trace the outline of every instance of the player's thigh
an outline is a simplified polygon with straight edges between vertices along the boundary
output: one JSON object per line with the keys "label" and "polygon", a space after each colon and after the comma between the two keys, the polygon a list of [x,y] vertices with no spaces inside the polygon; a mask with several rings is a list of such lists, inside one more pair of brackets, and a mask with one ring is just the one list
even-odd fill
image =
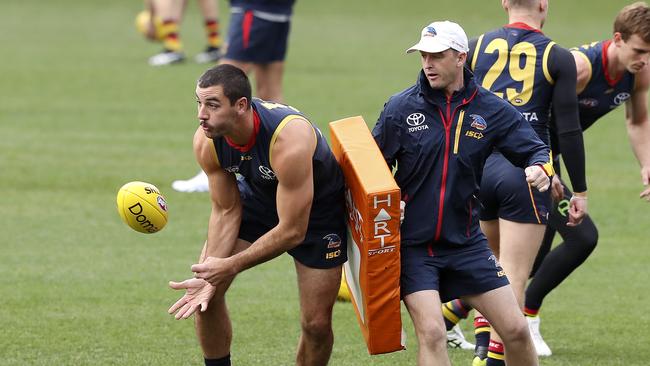
{"label": "player's thigh", "polygon": [[503,219],[499,219],[500,234],[500,250],[498,258],[501,264],[511,281],[515,280],[524,281],[528,278],[529,274],[542,242],[547,225],[515,222]]}
{"label": "player's thigh", "polygon": [[552,202],[550,192],[539,192],[527,183],[524,170],[513,165],[501,154],[493,153],[486,163],[480,189],[480,196],[482,205],[480,219],[486,221],[498,218],[524,223],[546,224],[548,219],[548,212],[550,211]]}
{"label": "player's thigh", "polygon": [[442,315],[440,295],[438,291],[434,290],[424,290],[415,292],[405,296],[403,300],[412,319],[415,329],[419,336],[426,334],[438,334],[441,338],[445,328],[444,319]]}
{"label": "player's thigh", "polygon": [[511,286],[506,285],[481,294],[465,296],[462,299],[468,303],[485,317],[493,328],[500,334],[505,334],[521,326],[521,322],[524,321],[523,314],[518,304]]}
{"label": "player's thigh", "polygon": [[302,321],[309,321],[313,319],[322,319],[326,321],[331,321],[331,315],[332,311],[340,285],[342,265],[330,268],[310,268],[296,260],[294,260],[297,275]]}
{"label": "player's thigh", "polygon": [[480,224],[481,229],[486,236],[490,248],[497,257],[499,257],[499,245],[500,239],[499,220],[496,219],[492,220],[487,221],[481,219]]}

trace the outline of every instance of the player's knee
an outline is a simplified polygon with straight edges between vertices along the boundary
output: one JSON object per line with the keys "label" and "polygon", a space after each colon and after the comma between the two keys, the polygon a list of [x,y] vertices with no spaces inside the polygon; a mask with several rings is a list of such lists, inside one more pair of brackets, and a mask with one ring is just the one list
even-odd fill
{"label": "player's knee", "polygon": [[417,331],[418,341],[421,347],[423,346],[434,349],[442,348],[446,348],[446,328],[444,327],[444,323],[440,324],[431,322],[427,324],[420,326]]}
{"label": "player's knee", "polygon": [[530,331],[526,320],[522,317],[518,317],[516,321],[514,320],[505,325],[505,330],[502,330],[499,334],[503,341],[504,345],[508,345],[515,346],[525,343],[525,340],[530,337]]}
{"label": "player's knee", "polygon": [[325,316],[316,316],[314,317],[302,319],[301,324],[302,331],[304,335],[312,339],[325,339],[329,337],[332,332],[332,324],[331,317]]}
{"label": "player's knee", "polygon": [[575,238],[572,238],[571,242],[574,242],[580,249],[580,250],[588,255],[594,250],[597,244],[599,235],[596,226],[591,223],[581,228]]}

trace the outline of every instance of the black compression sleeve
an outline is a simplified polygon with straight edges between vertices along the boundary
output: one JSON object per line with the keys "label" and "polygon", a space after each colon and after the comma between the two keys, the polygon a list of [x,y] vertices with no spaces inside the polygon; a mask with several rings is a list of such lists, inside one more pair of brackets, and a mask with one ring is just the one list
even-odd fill
{"label": "black compression sleeve", "polygon": [[556,135],[559,150],[562,154],[562,158],[567,169],[572,186],[574,192],[583,192],[587,190],[585,171],[585,158],[583,137],[579,121],[576,91],[576,83],[577,73],[574,59],[569,51],[555,44],[550,52],[548,62],[549,70],[555,81],[552,103],[553,125],[551,129]]}

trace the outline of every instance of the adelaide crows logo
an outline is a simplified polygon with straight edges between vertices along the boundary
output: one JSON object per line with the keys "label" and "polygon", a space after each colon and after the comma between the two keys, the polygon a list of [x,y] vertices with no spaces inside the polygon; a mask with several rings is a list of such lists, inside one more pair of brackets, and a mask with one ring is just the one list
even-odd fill
{"label": "adelaide crows logo", "polygon": [[480,115],[474,114],[469,115],[472,119],[471,127],[472,127],[480,131],[482,131],[486,129],[487,128],[487,124],[485,120]]}
{"label": "adelaide crows logo", "polygon": [[340,236],[334,233],[330,233],[323,237],[324,240],[327,240],[328,243],[327,248],[329,249],[336,248],[340,247],[342,242]]}

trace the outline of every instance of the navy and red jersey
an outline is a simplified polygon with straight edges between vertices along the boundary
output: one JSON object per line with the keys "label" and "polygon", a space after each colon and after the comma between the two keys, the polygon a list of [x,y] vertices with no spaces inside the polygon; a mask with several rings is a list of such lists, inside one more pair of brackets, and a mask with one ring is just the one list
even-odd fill
{"label": "navy and red jersey", "polygon": [[[254,199],[267,208],[268,219],[277,221],[277,215],[276,194],[278,182],[271,164],[271,155],[273,146],[279,134],[289,121],[297,118],[309,121],[301,112],[294,108],[286,105],[253,98],[252,103],[254,122],[254,136],[247,146],[234,145],[226,137],[218,137],[213,139],[218,161],[222,169],[232,173],[236,173],[241,175],[250,188]],[[340,216],[339,220],[344,220],[344,182],[342,172],[325,139],[317,127],[312,125],[317,143],[312,159],[313,167],[314,196],[311,208],[309,228],[318,228],[324,225],[331,226],[332,215]]]}
{"label": "navy and red jersey", "polygon": [[373,135],[389,166],[396,168],[395,179],[402,191],[402,198],[406,201],[405,218],[401,227],[402,245],[421,245],[426,243],[457,246],[475,244],[484,239],[478,223],[478,202],[479,186],[485,161],[496,147],[516,166],[524,167],[536,164],[544,165],[549,163],[549,149],[538,137],[530,125],[515,108],[489,91],[477,85],[471,72],[467,68],[464,72],[464,87],[448,99],[441,90],[433,90],[422,71],[415,85],[391,97],[386,104],[373,130]]}
{"label": "navy and red jersey", "polygon": [[231,0],[230,3],[231,8],[241,9],[245,11],[251,10],[269,14],[290,16],[292,13],[292,8],[296,0]]}
{"label": "navy and red jersey", "polygon": [[471,63],[471,69],[475,74],[477,83],[502,98],[507,100],[521,112],[544,142],[549,144],[549,124],[554,84],[554,80],[549,70],[549,56],[555,43],[540,31],[523,23],[514,23],[484,34],[477,39],[476,44],[468,58]]}
{"label": "navy and red jersey", "polygon": [[626,70],[615,79],[607,71],[608,62],[607,55],[607,50],[611,43],[611,39],[605,41],[595,42],[572,49],[578,55],[584,58],[589,64],[591,69],[590,78],[585,88],[578,96],[580,121],[582,129],[585,130],[601,117],[622,104],[630,98],[635,82],[633,74]]}

